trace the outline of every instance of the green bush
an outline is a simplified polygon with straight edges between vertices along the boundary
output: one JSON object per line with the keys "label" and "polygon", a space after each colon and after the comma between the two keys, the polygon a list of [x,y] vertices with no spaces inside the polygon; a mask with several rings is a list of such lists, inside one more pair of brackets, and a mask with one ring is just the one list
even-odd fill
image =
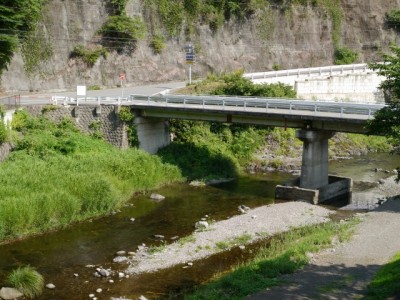
{"label": "green bush", "polygon": [[124,15],[125,13],[125,8],[128,1],[129,0],[109,0],[110,3],[113,9],[114,13],[114,15]]}
{"label": "green bush", "polygon": [[397,28],[400,24],[400,10],[396,9],[392,9],[386,16],[386,20],[389,25]]}
{"label": "green bush", "polygon": [[236,72],[222,75],[218,80],[222,83],[220,85],[210,92],[210,94],[223,95],[253,96],[268,97],[291,98],[296,98],[296,93],[292,87],[281,83],[273,84],[255,84],[251,82],[251,80],[243,77],[243,71],[241,70]]}
{"label": "green bush", "polygon": [[21,267],[11,272],[8,276],[6,280],[8,284],[22,292],[26,297],[31,298],[35,298],[41,294],[44,286],[44,280],[42,275],[38,273],[35,269],[29,266],[24,266],[26,267]]}
{"label": "green bush", "polygon": [[350,64],[354,63],[358,58],[358,53],[355,52],[345,47],[340,47],[342,48],[337,48],[334,53],[335,59],[334,58],[334,63],[337,65],[341,65]]}
{"label": "green bush", "polygon": [[70,58],[80,58],[87,66],[91,67],[96,63],[100,56],[103,56],[105,59],[107,56],[107,50],[101,47],[98,47],[94,49],[87,49],[82,45],[77,45],[73,50],[70,55]]}
{"label": "green bush", "polygon": [[160,54],[165,47],[165,42],[163,36],[159,34],[154,34],[156,35],[153,35],[150,45],[153,50],[154,53],[156,54]]}
{"label": "green bush", "polygon": [[102,35],[102,41],[103,45],[110,49],[115,50],[119,53],[131,53],[135,51],[138,40],[143,39],[146,34],[146,27],[142,20],[138,17],[131,18],[125,15],[119,16],[113,16],[109,17],[108,21],[104,24],[100,30],[100,32]]}

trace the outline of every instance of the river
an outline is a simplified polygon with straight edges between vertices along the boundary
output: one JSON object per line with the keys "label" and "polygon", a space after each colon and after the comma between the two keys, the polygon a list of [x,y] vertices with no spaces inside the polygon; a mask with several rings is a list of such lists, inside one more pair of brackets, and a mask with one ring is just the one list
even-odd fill
{"label": "river", "polygon": [[[114,283],[109,283],[107,279],[100,279],[93,276],[94,268],[87,265],[107,267],[123,270],[125,266],[111,263],[116,251],[120,250],[135,251],[140,244],[157,245],[161,243],[153,239],[153,235],[164,235],[167,242],[171,242],[171,238],[178,236],[182,237],[191,233],[194,229],[194,223],[206,215],[216,221],[230,217],[238,213],[236,208],[242,204],[253,207],[274,203],[274,187],[293,178],[289,173],[270,173],[244,176],[233,182],[221,184],[217,186],[196,187],[180,184],[161,188],[157,192],[167,197],[159,203],[151,200],[148,193],[140,195],[134,195],[128,204],[121,211],[109,216],[74,225],[59,231],[0,246],[0,283],[8,272],[21,265],[29,265],[35,267],[45,278],[46,283],[53,282],[57,287],[53,290],[45,290],[40,299],[89,299],[88,295],[101,287],[103,292],[97,295],[98,299],[108,299],[112,296],[125,296],[133,300],[142,294],[150,298],[155,298],[171,290],[178,289],[206,280],[217,272],[222,271],[241,260],[244,253],[236,253],[217,255],[196,264],[195,268],[186,269],[184,273],[180,267],[153,274],[121,279],[113,276]],[[374,168],[392,171],[396,166],[400,166],[400,156],[393,156],[386,154],[371,154],[349,160],[334,161],[330,163],[330,173],[352,177],[354,181],[373,182],[390,175],[382,171],[375,173]]]}

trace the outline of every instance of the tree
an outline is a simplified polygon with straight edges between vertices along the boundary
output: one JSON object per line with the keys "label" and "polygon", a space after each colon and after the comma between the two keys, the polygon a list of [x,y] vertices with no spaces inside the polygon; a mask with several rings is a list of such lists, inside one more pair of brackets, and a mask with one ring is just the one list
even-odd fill
{"label": "tree", "polygon": [[[396,146],[400,145],[400,46],[392,45],[390,48],[393,54],[385,54],[383,63],[374,63],[370,64],[370,68],[378,71],[378,74],[387,77],[381,84],[380,87],[384,92],[386,101],[389,105],[377,112],[372,120],[368,122],[367,128],[368,128],[370,134],[383,135],[389,138],[390,142]],[[400,182],[400,173],[398,173],[397,181]],[[397,168],[399,172],[400,168]]]}
{"label": "tree", "polygon": [[3,0],[0,5],[0,74],[9,64],[18,46],[19,41],[23,39],[27,36],[28,32],[34,29],[40,16],[42,6],[45,0]]}

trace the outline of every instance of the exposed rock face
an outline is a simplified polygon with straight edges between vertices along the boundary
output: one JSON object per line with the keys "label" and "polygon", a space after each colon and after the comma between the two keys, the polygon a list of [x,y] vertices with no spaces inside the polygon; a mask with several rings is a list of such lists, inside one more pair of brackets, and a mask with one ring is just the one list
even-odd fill
{"label": "exposed rock face", "polygon": [[[174,80],[185,80],[187,69],[183,48],[190,42],[199,49],[193,69],[193,76],[203,76],[212,71],[218,72],[235,70],[241,68],[248,72],[271,70],[273,65],[279,65],[282,69],[311,66],[330,65],[333,60],[332,23],[329,16],[322,8],[297,6],[285,11],[272,6],[267,10],[255,12],[246,22],[229,21],[214,34],[207,24],[197,26],[195,34],[189,38],[182,33],[180,37],[168,40],[166,47],[161,54],[154,54],[149,46],[150,37],[138,43],[138,47],[132,55],[120,55],[112,51],[107,59],[101,57],[92,68],[87,68],[80,60],[68,58],[75,45],[81,44],[90,47],[98,42],[98,30],[104,23],[108,16],[104,1],[97,0],[82,2],[71,0],[51,0],[45,9],[43,30],[53,45],[54,55],[41,69],[41,75],[35,75],[28,78],[25,73],[21,54],[17,52],[8,69],[1,78],[1,89],[5,91],[56,90],[73,88],[78,84],[106,86],[115,86],[119,84],[119,72],[126,73],[126,85],[133,86],[141,83]],[[366,62],[372,59],[378,59],[378,49],[386,50],[391,41],[395,41],[399,34],[385,25],[385,14],[392,9],[399,9],[400,0],[342,0],[343,13],[340,44],[357,51],[360,55],[359,62]],[[129,0],[127,7],[128,16],[140,15],[146,22],[146,14],[141,0]]]}

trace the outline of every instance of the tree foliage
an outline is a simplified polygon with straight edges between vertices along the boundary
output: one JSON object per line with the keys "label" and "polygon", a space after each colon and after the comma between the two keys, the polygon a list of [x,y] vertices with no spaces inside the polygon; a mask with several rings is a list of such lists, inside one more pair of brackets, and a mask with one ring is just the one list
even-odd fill
{"label": "tree foliage", "polygon": [[[380,88],[384,90],[386,101],[390,104],[376,113],[373,120],[368,123],[368,128],[371,134],[383,135],[389,137],[392,143],[396,145],[400,145],[400,47],[393,44],[390,48],[393,54],[384,54],[384,62],[370,64],[370,68],[378,71],[378,74],[386,77],[387,78],[381,83]],[[400,181],[400,175],[399,173],[397,180]]]}
{"label": "tree foliage", "polygon": [[42,6],[45,0],[2,0],[0,6],[0,72],[6,68],[10,62],[18,46],[19,41],[24,39],[28,32],[34,30],[38,19],[39,19]]}
{"label": "tree foliage", "polygon": [[136,45],[139,39],[144,38],[146,33],[146,27],[142,20],[138,17],[131,18],[125,15],[111,16],[108,20],[102,27],[100,31],[103,37],[103,43],[106,47],[117,50],[117,52],[122,53],[132,53],[136,49]]}
{"label": "tree foliage", "polygon": [[373,63],[369,65],[370,68],[378,71],[378,74],[386,77],[386,80],[382,82],[380,87],[384,92],[386,97],[386,101],[390,103],[399,102],[400,98],[400,47],[395,45],[389,46],[393,54],[384,54],[383,57],[384,61],[381,63]]}

